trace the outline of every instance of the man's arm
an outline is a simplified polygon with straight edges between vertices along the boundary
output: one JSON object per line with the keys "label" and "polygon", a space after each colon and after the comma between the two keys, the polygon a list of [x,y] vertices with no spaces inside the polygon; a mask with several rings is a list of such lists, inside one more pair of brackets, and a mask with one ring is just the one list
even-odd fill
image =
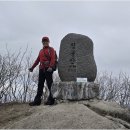
{"label": "man's arm", "polygon": [[32,67],[33,70],[38,64],[39,64],[40,60],[39,54]]}
{"label": "man's arm", "polygon": [[[38,54],[38,56],[31,68],[29,68],[29,71],[32,72],[35,67],[39,64],[40,60],[40,56]],[[40,54],[40,53],[39,52],[39,54]]]}

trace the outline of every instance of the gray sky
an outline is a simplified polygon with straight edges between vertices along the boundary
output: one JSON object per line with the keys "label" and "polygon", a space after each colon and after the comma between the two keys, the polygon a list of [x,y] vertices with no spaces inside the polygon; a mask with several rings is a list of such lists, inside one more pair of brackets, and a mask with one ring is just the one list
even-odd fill
{"label": "gray sky", "polygon": [[112,71],[115,73],[122,71],[126,72],[130,75],[130,68],[129,70],[130,62],[129,54],[130,48],[130,1],[110,1],[106,2],[100,1],[77,1],[79,2],[74,1],[68,2],[70,1],[61,1],[63,2],[58,1],[52,2],[54,1],[45,2],[47,1],[31,2],[24,1],[18,2],[2,2],[1,0],[0,5],[0,53],[5,53],[5,44],[8,43],[8,48],[10,48],[10,51],[17,51],[18,48],[21,47],[24,49],[28,43],[29,48],[32,49],[34,59],[38,56],[39,51],[42,47],[41,40],[42,36],[49,36],[51,41],[50,46],[53,46],[59,53],[60,41],[65,35],[69,33],[76,33],[83,34],[89,36],[93,40],[94,44],[94,52],[96,63],[97,63],[98,71]]}

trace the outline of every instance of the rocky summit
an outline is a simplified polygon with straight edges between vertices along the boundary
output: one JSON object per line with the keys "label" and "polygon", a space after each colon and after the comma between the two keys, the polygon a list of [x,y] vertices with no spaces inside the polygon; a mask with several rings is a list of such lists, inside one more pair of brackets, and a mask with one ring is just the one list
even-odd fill
{"label": "rocky summit", "polygon": [[130,129],[130,114],[128,110],[126,109],[121,108],[117,103],[113,102],[109,102],[93,99],[94,100],[76,101],[67,101],[61,100],[57,101],[57,104],[52,106],[46,106],[42,104],[40,105],[42,106],[31,107],[27,104],[13,104],[0,106],[0,117],[1,115],[0,122],[0,128],[17,129],[52,129],[50,128],[57,129]]}

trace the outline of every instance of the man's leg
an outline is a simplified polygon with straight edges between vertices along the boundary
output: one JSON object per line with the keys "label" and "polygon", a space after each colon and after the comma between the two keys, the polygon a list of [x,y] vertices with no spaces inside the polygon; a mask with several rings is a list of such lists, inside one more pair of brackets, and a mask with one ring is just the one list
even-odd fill
{"label": "man's leg", "polygon": [[45,80],[45,72],[43,70],[39,70],[39,74],[38,83],[38,87],[36,96],[34,101],[42,100],[41,99],[41,97],[43,93],[44,84]]}
{"label": "man's leg", "polygon": [[48,103],[50,103],[47,105],[51,105],[54,104],[54,99],[51,92],[51,88],[53,81],[53,72],[50,72],[46,71],[46,74],[45,74],[48,88],[50,92],[48,99]]}
{"label": "man's leg", "polygon": [[34,106],[32,105],[40,105],[41,103],[41,97],[43,93],[43,89],[45,80],[45,72],[43,70],[39,69],[38,85],[37,92],[37,93],[35,97],[34,102],[32,102],[28,105]]}

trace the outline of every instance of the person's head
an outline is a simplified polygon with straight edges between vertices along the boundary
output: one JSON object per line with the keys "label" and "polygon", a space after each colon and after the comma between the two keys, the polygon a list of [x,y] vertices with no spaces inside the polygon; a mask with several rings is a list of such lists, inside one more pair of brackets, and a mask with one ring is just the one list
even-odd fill
{"label": "person's head", "polygon": [[50,41],[48,37],[44,37],[43,36],[42,41],[43,46],[49,46]]}

